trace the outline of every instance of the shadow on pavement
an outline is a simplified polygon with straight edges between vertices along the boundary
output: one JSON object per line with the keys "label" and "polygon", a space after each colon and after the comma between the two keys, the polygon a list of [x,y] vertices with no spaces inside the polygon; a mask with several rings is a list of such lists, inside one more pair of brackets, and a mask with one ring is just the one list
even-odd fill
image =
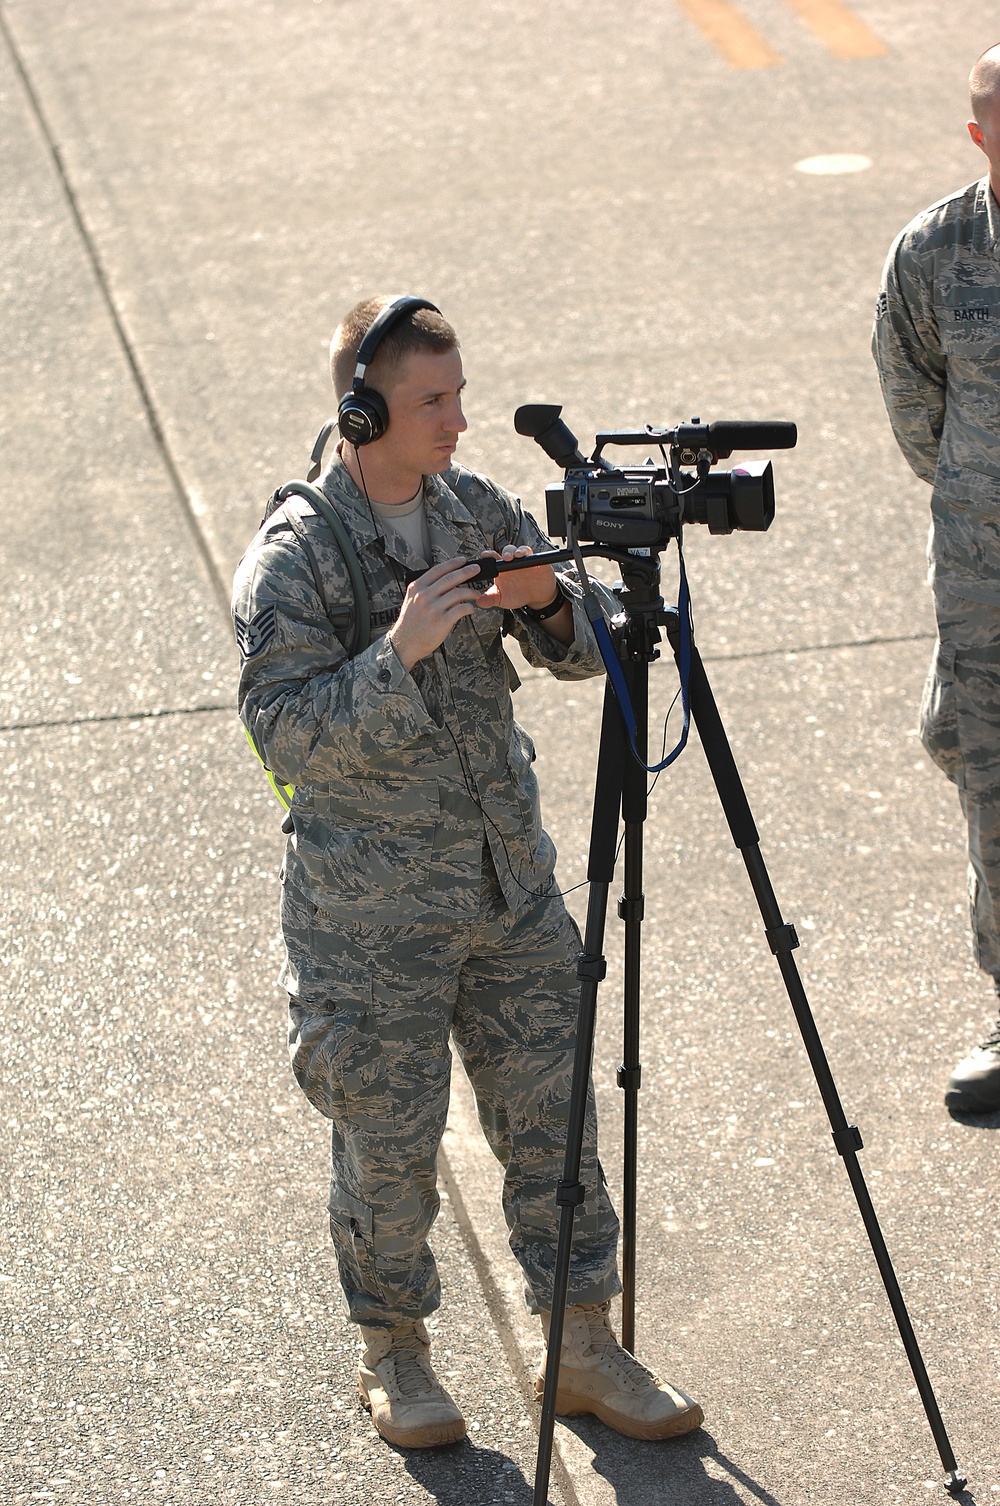
{"label": "shadow on pavement", "polygon": [[[641,1443],[609,1434],[605,1428],[574,1424],[574,1429],[594,1450],[593,1469],[607,1479],[619,1506],[744,1506],[746,1496],[734,1490],[734,1481],[761,1506],[782,1506],[781,1502],[738,1467],[720,1451],[712,1435],[702,1428],[683,1438],[656,1443]],[[705,1467],[708,1460],[715,1463],[718,1473]]]}
{"label": "shadow on pavement", "polygon": [[[747,1495],[761,1506],[782,1506],[781,1502],[721,1453],[711,1435],[702,1429],[686,1438],[663,1443],[641,1442],[609,1434],[601,1424],[563,1420],[560,1426],[570,1426],[593,1453],[592,1469],[608,1481],[612,1499],[620,1506],[744,1506]],[[530,1479],[512,1458],[493,1449],[479,1448],[468,1440],[447,1449],[423,1451],[400,1451],[406,1470],[442,1506],[485,1506],[493,1501],[508,1506],[531,1506],[533,1495],[533,1468]],[[729,1479],[707,1471],[705,1461],[712,1460]],[[732,1482],[739,1484],[744,1493],[737,1493]]]}
{"label": "shadow on pavement", "polygon": [[994,1111],[979,1113],[964,1112],[950,1109],[947,1112],[952,1120],[967,1127],[990,1130],[1000,1129],[1000,1111]]}
{"label": "shadow on pavement", "polygon": [[[643,1443],[610,1434],[600,1424],[562,1419],[559,1426],[569,1426],[593,1452],[592,1469],[607,1480],[617,1506],[745,1506],[747,1498],[764,1506],[782,1506],[781,1500],[759,1484],[719,1449],[711,1434],[702,1428],[685,1438],[659,1443]],[[506,1454],[487,1448],[480,1448],[467,1439],[451,1448],[422,1451],[397,1450],[412,1478],[441,1506],[485,1506],[494,1502],[507,1506],[531,1506],[533,1495],[533,1466],[528,1479],[520,1466]],[[943,1498],[962,1506],[978,1506],[974,1494],[968,1489]],[[709,1459],[726,1478],[705,1469]]]}
{"label": "shadow on pavement", "polygon": [[532,1506],[533,1487],[520,1466],[508,1455],[493,1449],[478,1447],[468,1439],[445,1449],[418,1450],[397,1450],[409,1475],[441,1506],[488,1506],[494,1502],[501,1506]]}

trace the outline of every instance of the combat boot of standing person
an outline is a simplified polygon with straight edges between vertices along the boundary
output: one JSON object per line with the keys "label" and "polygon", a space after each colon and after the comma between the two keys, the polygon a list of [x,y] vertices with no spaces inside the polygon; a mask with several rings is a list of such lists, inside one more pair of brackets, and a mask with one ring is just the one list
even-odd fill
{"label": "combat boot of standing person", "polygon": [[[968,132],[989,163],[986,175],[921,212],[895,239],[885,266],[871,345],[895,438],[914,472],[932,486],[929,570],[937,622],[937,640],[921,706],[920,733],[928,754],[956,785],[968,828],[969,906],[975,959],[1000,995],[1000,129],[1000,48],[998,44],[979,57],[970,74],[971,111]],[[958,1064],[947,1085],[944,1104],[957,1111],[984,1112],[1000,1109],[1000,1023],[995,1022],[989,1036]]]}
{"label": "combat boot of standing person", "polygon": [[[333,530],[302,496],[276,503],[237,570],[232,606],[242,661],[238,700],[243,723],[269,771],[295,790],[287,817],[280,904],[292,1071],[307,1098],[331,1123],[330,1229],[344,1296],[363,1343],[357,1386],[380,1434],[400,1447],[453,1443],[466,1433],[461,1411],[435,1375],[426,1320],[441,1303],[438,1272],[428,1240],[439,1206],[435,1162],[448,1111],[451,1038],[475,1090],[480,1123],[504,1172],[502,1202],[530,1311],[550,1309],[558,1230],[556,1189],[563,1167],[578,1004],[580,938],[554,879],[554,846],[541,825],[532,740],[514,719],[511,697],[519,682],[503,636],[533,665],[568,680],[601,674],[603,666],[575,571],[543,564],[501,574],[487,590],[475,589],[479,556],[525,557],[552,547],[515,496],[452,460],[463,430],[463,364],[454,330],[426,299],[369,298],[352,309],[333,336],[331,362],[342,439],[319,484],[346,527],[366,586],[371,642],[352,657],[348,650],[361,606]],[[701,1424],[701,1409],[622,1351],[607,1322],[608,1303],[621,1290],[617,1268],[618,1225],[597,1156],[597,1129],[592,1086],[580,1176],[587,1193],[576,1218],[562,1393],[565,1409],[593,1411],[621,1431],[668,1437]],[[595,586],[604,613],[617,610],[612,595]]]}

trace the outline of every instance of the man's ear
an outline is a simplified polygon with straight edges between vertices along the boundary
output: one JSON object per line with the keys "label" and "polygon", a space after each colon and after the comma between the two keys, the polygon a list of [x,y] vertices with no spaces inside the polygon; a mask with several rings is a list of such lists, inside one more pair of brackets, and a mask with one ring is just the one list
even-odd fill
{"label": "man's ear", "polygon": [[983,143],[982,131],[977,121],[973,119],[967,122],[967,128],[971,138],[976,146],[985,151]]}

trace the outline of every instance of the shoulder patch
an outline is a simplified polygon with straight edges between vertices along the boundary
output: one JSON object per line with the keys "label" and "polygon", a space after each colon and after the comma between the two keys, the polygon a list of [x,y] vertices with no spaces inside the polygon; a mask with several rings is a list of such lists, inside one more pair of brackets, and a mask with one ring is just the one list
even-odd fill
{"label": "shoulder patch", "polygon": [[886,290],[882,290],[879,294],[876,305],[876,319],[881,320],[887,313],[888,302]]}
{"label": "shoulder patch", "polygon": [[237,642],[242,659],[246,660],[260,653],[273,636],[276,629],[276,604],[271,603],[261,608],[252,619],[247,620],[238,613],[234,613],[234,623]]}

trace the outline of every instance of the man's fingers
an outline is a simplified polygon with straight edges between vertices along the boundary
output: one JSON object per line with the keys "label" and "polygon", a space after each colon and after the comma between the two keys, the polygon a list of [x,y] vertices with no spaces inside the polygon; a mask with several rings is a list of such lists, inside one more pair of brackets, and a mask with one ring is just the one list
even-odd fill
{"label": "man's fingers", "polygon": [[474,573],[478,567],[474,562],[470,563],[467,558],[461,556],[440,562],[430,567],[419,576],[419,583],[433,583],[441,579],[450,573],[466,569],[470,574]]}
{"label": "man's fingers", "polygon": [[443,592],[456,587],[473,578],[479,571],[478,564],[452,560],[433,566],[419,576],[408,588],[410,595],[438,596]]}

